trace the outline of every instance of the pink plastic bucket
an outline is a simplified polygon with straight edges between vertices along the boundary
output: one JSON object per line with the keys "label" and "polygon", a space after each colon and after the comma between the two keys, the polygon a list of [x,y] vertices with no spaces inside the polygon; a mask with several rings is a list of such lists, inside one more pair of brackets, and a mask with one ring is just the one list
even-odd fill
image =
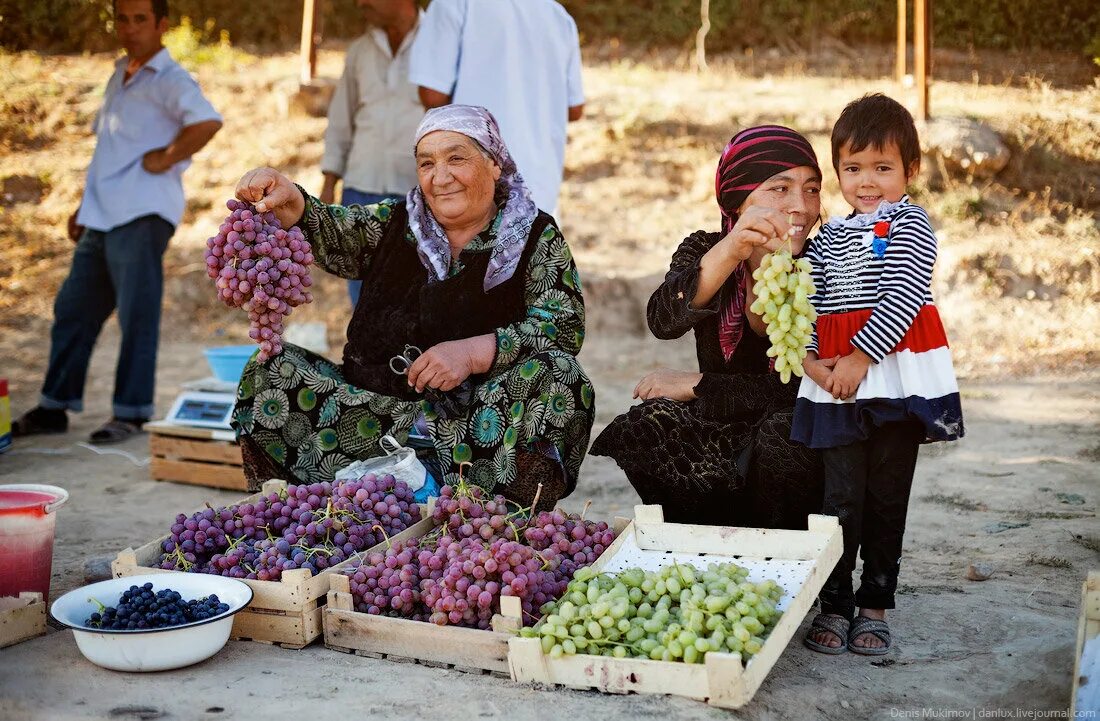
{"label": "pink plastic bucket", "polygon": [[61,488],[47,485],[20,484],[16,485],[0,485],[0,596],[16,596],[25,591],[38,591],[48,598],[51,577],[52,555],[55,530],[55,511],[68,500],[68,492]]}

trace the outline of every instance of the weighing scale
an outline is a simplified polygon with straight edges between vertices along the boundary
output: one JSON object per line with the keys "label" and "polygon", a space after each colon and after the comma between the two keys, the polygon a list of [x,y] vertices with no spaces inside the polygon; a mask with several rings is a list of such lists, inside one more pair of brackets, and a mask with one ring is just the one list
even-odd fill
{"label": "weighing scale", "polygon": [[188,426],[224,430],[231,430],[230,423],[236,400],[237,383],[224,381],[210,377],[204,379],[183,383],[183,390],[175,400],[164,422],[174,425]]}

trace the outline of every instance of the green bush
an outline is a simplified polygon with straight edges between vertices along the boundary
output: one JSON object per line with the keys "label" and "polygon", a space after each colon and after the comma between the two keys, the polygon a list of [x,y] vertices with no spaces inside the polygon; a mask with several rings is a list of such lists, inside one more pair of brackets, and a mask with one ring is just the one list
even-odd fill
{"label": "green bush", "polygon": [[[896,0],[710,0],[711,29],[707,39],[708,48],[718,51],[755,46],[773,46],[794,43],[810,47],[817,37],[827,36],[854,43],[892,43],[896,36]],[[1100,31],[1100,6],[1093,0],[1061,0],[1058,4],[1045,0],[956,0],[933,4],[933,32],[935,43],[941,47],[1018,49],[1057,48],[1080,52]],[[690,44],[699,24],[699,0],[652,0],[643,12],[633,0],[560,0],[576,20],[586,40],[617,38],[623,42],[662,46]]]}
{"label": "green bush", "polygon": [[[896,0],[711,0],[712,29],[706,41],[710,50],[736,50],[744,47],[801,45],[812,49],[815,39],[825,36],[853,43],[892,43],[895,37]],[[934,41],[940,47],[1020,49],[1057,48],[1078,52],[1100,45],[1100,5],[1094,0],[958,0],[934,3]],[[76,51],[111,47],[111,0],[0,0],[0,45],[12,49]],[[584,41],[603,41],[614,37],[627,44],[682,47],[691,45],[699,24],[699,0],[560,0],[576,20]],[[228,30],[236,44],[271,49],[295,49],[299,42],[302,0],[266,0],[249,4],[235,0],[170,0],[173,25],[183,17],[215,19],[217,30]],[[322,30],[327,38],[348,38],[363,32],[363,20],[354,0],[323,0]]]}
{"label": "green bush", "polygon": [[242,62],[251,59],[250,55],[232,46],[229,31],[224,29],[217,31],[214,19],[208,19],[202,31],[194,27],[189,17],[184,16],[177,25],[173,26],[164,37],[164,44],[174,59],[186,68],[192,70],[199,66],[210,65],[219,70],[228,71]]}

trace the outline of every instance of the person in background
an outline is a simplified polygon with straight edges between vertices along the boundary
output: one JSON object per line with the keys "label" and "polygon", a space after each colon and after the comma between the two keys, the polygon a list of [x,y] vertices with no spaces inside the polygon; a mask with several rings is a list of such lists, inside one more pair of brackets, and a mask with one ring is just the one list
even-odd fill
{"label": "person in background", "polygon": [[556,0],[433,0],[428,8],[412,50],[410,81],[419,86],[420,97],[425,107],[432,108],[452,103],[486,107],[498,120],[505,141],[539,209],[555,216],[563,171],[567,123],[581,118],[584,104],[578,31],[572,18]]}
{"label": "person in background", "polygon": [[182,178],[192,156],[206,145],[222,126],[222,121],[192,76],[174,61],[161,42],[169,26],[167,0],[115,0],[114,9],[115,32],[127,55],[119,59],[105,90],[103,105],[93,122],[97,140],[80,207],[68,220],[68,235],[76,245],[70,271],[55,300],[49,362],[38,405],[13,423],[14,436],[67,432],[67,410],[81,411],[89,360],[102,325],[117,307],[121,336],[113,402],[113,418],[90,435],[93,443],[122,441],[138,432],[154,411],[154,388],[163,282],[162,257],[185,208]]}
{"label": "person in background", "polygon": [[[424,112],[416,87],[408,81],[410,51],[422,16],[414,0],[357,0],[369,26],[367,31],[348,47],[344,70],[329,107],[322,168],[324,183],[319,199],[326,204],[334,203],[337,182],[343,181],[341,205],[364,205],[399,199],[417,182],[415,163],[407,151]],[[358,299],[362,281],[355,279],[347,281],[352,307]]]}

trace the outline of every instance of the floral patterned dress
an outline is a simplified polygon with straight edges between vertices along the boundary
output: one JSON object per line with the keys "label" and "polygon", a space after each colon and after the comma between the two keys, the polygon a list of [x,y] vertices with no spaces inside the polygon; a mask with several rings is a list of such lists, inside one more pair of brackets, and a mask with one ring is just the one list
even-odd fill
{"label": "floral patterned dress", "polygon": [[[521,283],[525,317],[496,329],[497,354],[489,372],[476,378],[472,404],[464,417],[442,418],[428,399],[404,398],[353,385],[345,378],[345,368],[297,346],[285,343],[283,352],[262,364],[252,357],[239,383],[233,424],[244,447],[259,448],[275,466],[302,482],[331,480],[336,472],[355,460],[381,455],[378,440],[388,433],[403,441],[414,428],[432,440],[447,483],[457,479],[459,462],[473,463],[467,477],[480,485],[507,494],[507,487],[522,484],[523,452],[534,452],[561,469],[565,486],[557,493],[564,496],[575,487],[594,418],[594,389],[575,357],[584,339],[584,306],[579,277],[569,248],[559,230],[550,222],[533,242]],[[308,201],[301,225],[311,243],[316,265],[344,279],[362,278],[385,242],[416,243],[411,234],[386,233],[397,204],[392,201],[360,206],[329,206],[303,192]],[[452,261],[449,278],[477,270],[466,266],[494,247],[499,216]],[[378,306],[367,308],[369,316],[385,317],[389,309]],[[408,283],[422,283],[427,271],[420,273]],[[352,346],[353,319],[345,359]]]}

